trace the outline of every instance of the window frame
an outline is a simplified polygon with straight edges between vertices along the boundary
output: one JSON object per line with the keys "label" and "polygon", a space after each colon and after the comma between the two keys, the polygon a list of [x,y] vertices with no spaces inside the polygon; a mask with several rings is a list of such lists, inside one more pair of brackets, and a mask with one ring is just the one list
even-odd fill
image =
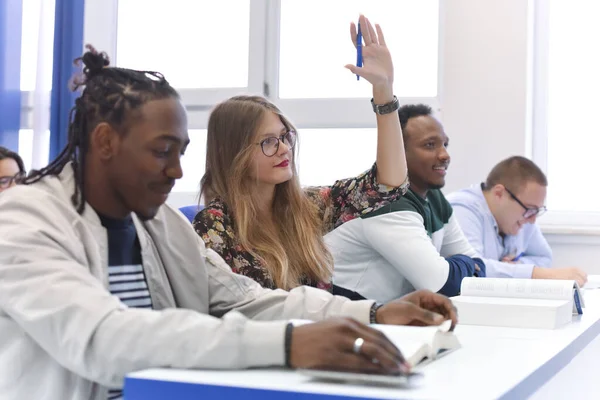
{"label": "window frame", "polygon": [[[375,119],[368,99],[361,98],[305,99],[282,99],[278,98],[279,86],[279,53],[281,0],[251,0],[249,34],[248,87],[237,88],[179,89],[182,99],[189,113],[189,129],[206,129],[207,119],[211,108],[219,102],[239,93],[252,93],[261,94],[273,100],[299,128],[375,128]],[[86,13],[84,33],[84,43],[92,43],[98,48],[107,52],[116,63],[118,0],[86,0]],[[438,96],[434,97],[405,97],[399,98],[401,104],[405,104],[418,102],[428,104],[439,113],[442,95],[443,15],[446,0],[439,0],[439,11],[437,87]],[[327,114],[322,114],[323,106],[330,110]]]}
{"label": "window frame", "polygon": [[[223,88],[216,88],[178,89],[183,103],[188,112],[188,123],[190,129],[206,129],[208,116],[211,109],[216,104],[240,93],[263,93],[265,62],[264,46],[266,31],[266,16],[268,0],[250,0],[250,17],[248,72],[248,83],[246,87]],[[90,43],[110,55],[111,59],[111,64],[116,65],[118,61],[116,57],[117,51],[117,44],[118,0],[85,0],[84,43]]]}
{"label": "window frame", "polygon": [[[279,59],[281,0],[269,0],[270,3],[266,20],[268,25],[268,32],[266,46],[266,69],[265,86],[268,96],[294,123],[298,129],[341,128],[376,128],[376,120],[369,99],[361,98],[330,98],[308,99],[279,98]],[[425,103],[439,114],[442,95],[442,79],[443,75],[442,58],[444,47],[444,31],[443,20],[445,0],[438,0],[438,41],[437,74],[437,97],[398,97],[400,104]],[[323,108],[328,110],[327,114],[322,113]]]}
{"label": "window frame", "polygon": [[[532,69],[531,73],[532,91],[532,112],[531,151],[532,160],[547,174],[548,170],[548,122],[549,76],[548,72],[550,28],[550,3],[546,0],[534,0],[533,4],[532,51]],[[600,213],[594,212],[564,211],[555,211],[550,208],[545,215],[537,221],[544,233],[561,234],[600,235]]]}
{"label": "window frame", "polygon": [[[357,128],[376,128],[376,119],[368,98],[282,99],[278,97],[279,87],[279,56],[281,0],[251,0],[250,9],[249,53],[248,68],[248,87],[239,88],[177,89],[188,112],[188,129],[206,129],[210,110],[219,102],[240,93],[250,93],[263,95],[275,103],[294,123],[298,129]],[[109,54],[113,63],[116,63],[118,6],[118,0],[85,0],[84,43],[90,43]],[[421,103],[429,105],[438,116],[441,112],[444,42],[444,20],[445,0],[438,0],[438,22],[437,97],[399,97],[400,104]],[[196,193],[174,192],[170,195],[169,203],[176,206],[191,204],[198,201]],[[327,109],[328,113],[323,113],[322,109]]]}

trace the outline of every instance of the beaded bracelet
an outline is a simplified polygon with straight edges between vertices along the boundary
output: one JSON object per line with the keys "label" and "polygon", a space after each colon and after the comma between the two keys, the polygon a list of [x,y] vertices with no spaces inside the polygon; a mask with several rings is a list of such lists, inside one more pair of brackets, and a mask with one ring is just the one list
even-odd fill
{"label": "beaded bracelet", "polygon": [[376,324],[377,322],[377,310],[384,305],[376,302],[374,302],[371,307],[370,310],[370,323],[372,324]]}

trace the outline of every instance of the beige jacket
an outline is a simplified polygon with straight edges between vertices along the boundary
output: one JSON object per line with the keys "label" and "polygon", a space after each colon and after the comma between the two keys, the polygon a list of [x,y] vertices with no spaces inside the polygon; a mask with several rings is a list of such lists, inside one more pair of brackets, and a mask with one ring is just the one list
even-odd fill
{"label": "beige jacket", "polygon": [[0,399],[106,399],[106,387],[121,387],[125,374],[150,367],[202,368],[240,368],[284,364],[284,319],[294,318],[318,320],[333,316],[350,316],[368,324],[371,301],[351,302],[314,288],[300,287],[289,292],[264,289],[250,279],[234,274],[221,258],[211,250],[207,250],[186,219],[178,211],[164,205],[152,221],[142,222],[134,217],[142,251],[143,264],[153,304],[156,310],[128,308],[108,292],[107,253],[107,234],[95,212],[88,205],[83,215],[79,215],[71,203],[74,185],[72,168],[67,166],[59,178],[51,177],[29,186],[18,186],[0,194]]}

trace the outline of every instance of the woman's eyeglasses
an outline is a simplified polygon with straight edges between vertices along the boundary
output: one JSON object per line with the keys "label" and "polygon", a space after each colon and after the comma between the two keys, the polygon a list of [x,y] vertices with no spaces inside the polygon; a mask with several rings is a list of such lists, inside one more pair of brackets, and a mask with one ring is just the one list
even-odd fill
{"label": "woman's eyeglasses", "polygon": [[296,131],[290,130],[278,137],[269,137],[255,144],[261,146],[262,151],[265,156],[270,157],[274,156],[279,150],[280,142],[285,144],[291,149],[293,148],[296,142]]}
{"label": "woman's eyeglasses", "polygon": [[25,178],[25,174],[21,172],[20,172],[12,176],[0,176],[0,188],[4,189],[9,187],[14,182],[18,184],[19,183]]}

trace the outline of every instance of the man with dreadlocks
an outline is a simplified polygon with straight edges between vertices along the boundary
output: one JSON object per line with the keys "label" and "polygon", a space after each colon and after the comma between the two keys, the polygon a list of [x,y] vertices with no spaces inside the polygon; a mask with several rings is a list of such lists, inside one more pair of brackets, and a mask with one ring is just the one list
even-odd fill
{"label": "man with dreadlocks", "polygon": [[[3,399],[118,399],[125,374],[151,367],[197,368],[238,368],[285,365],[292,367],[339,369],[380,373],[398,373],[407,367],[401,354],[386,337],[362,323],[438,324],[444,319],[456,320],[456,313],[447,298],[426,291],[379,307],[369,300],[353,302],[314,288],[302,287],[289,291],[263,289],[251,279],[235,274],[216,253],[207,249],[180,212],[164,204],[175,180],[182,177],[180,158],[189,142],[186,115],[177,93],[159,73],[110,67],[107,56],[90,48],[83,56],[83,79],[75,80],[75,86],[86,86],[72,110],[68,146],[49,166],[31,175],[22,184],[0,195],[0,273],[0,391]],[[294,327],[286,319],[295,318],[321,320],[331,317],[345,317]]]}

